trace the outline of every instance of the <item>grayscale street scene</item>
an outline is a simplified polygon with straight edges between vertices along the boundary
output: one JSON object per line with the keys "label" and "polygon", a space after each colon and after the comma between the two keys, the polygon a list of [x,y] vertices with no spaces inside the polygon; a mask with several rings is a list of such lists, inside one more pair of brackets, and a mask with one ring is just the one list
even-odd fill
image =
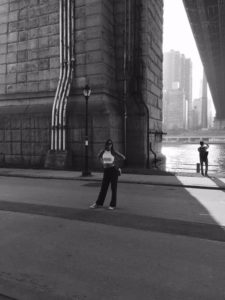
{"label": "grayscale street scene", "polygon": [[224,261],[225,245],[225,10],[225,0],[0,0],[0,242],[0,300],[225,300],[225,265]]}

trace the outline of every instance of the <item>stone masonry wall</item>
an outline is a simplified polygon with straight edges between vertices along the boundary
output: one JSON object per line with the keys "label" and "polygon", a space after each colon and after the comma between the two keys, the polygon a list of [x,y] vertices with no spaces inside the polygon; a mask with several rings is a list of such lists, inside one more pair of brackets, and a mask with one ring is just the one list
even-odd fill
{"label": "stone masonry wall", "polygon": [[50,131],[49,120],[50,119],[49,108],[51,107],[44,105],[31,107],[27,106],[22,106],[6,107],[1,107],[0,112],[0,166],[39,167],[44,165],[45,156],[49,146]]}
{"label": "stone masonry wall", "polygon": [[72,95],[70,101],[68,110],[69,118],[69,146],[72,151],[73,157],[73,166],[82,166],[84,149],[85,115],[85,104],[82,92],[83,88],[87,82],[93,91],[89,100],[89,149],[90,163],[92,167],[99,167],[99,163],[97,160],[97,154],[104,145],[106,139],[112,138],[116,146],[122,151],[123,144],[122,137],[121,110],[121,96],[117,89],[115,55],[115,22],[114,1],[108,0],[85,0],[76,2],[76,39],[75,55],[76,59]]}
{"label": "stone masonry wall", "polygon": [[2,0],[0,3],[0,70],[1,74],[0,81],[0,94],[8,94],[33,92],[54,91],[57,85],[59,64],[59,22],[58,1],[52,0],[18,0],[10,1]]}
{"label": "stone masonry wall", "polygon": [[53,99],[58,80],[59,68],[59,20],[58,1],[50,0],[16,0],[12,1],[6,0],[0,0],[0,113],[1,117],[0,128],[0,161],[1,165],[28,166],[38,167],[43,166],[44,158],[49,147],[50,135],[51,113]]}
{"label": "stone masonry wall", "polygon": [[[112,138],[121,151],[124,151],[124,141],[126,133],[126,140],[128,164],[145,167],[147,154],[147,121],[146,111],[143,102],[149,107],[149,130],[154,131],[161,131],[162,113],[161,115],[162,103],[162,25],[163,1],[130,1],[131,12],[127,12],[127,18],[131,16],[130,26],[130,36],[125,38],[129,33],[125,31],[125,1],[93,0],[79,1],[80,8],[77,7],[77,13],[80,17],[76,29],[76,54],[77,64],[75,71],[74,89],[78,94],[87,81],[92,88],[93,92],[89,101],[90,111],[89,121],[91,130],[90,137],[90,151],[91,161],[95,160],[97,152],[107,138]],[[71,123],[70,127],[70,140],[75,158],[75,166],[80,160],[83,150],[82,142],[84,138],[84,117],[82,113],[84,106],[82,96],[80,96],[80,103],[76,95],[74,107],[69,110],[73,116],[69,118]],[[127,84],[128,88],[126,100],[127,118],[127,133],[124,132],[124,58],[125,46],[127,53]],[[149,136],[154,151],[160,153],[159,144],[161,137],[154,134]]]}
{"label": "stone masonry wall", "polygon": [[[145,78],[143,84],[145,88],[145,92],[144,99],[149,107],[150,118],[149,123],[150,131],[153,133],[149,135],[153,150],[155,151],[159,159],[161,155],[161,147],[162,135],[158,134],[157,136],[157,132],[162,132],[162,100],[163,80],[162,76],[163,72],[163,54],[162,50],[163,28],[163,0],[154,1],[154,0],[144,1],[143,20],[145,24],[142,28],[142,36],[143,34],[142,43],[142,47],[143,59]],[[153,158],[152,152],[151,154],[152,158]]]}
{"label": "stone masonry wall", "polygon": [[[162,17],[163,1],[130,0],[132,17],[130,39],[125,32],[125,1],[113,0],[75,0],[75,60],[74,77],[67,110],[67,148],[72,154],[72,168],[79,169],[83,167],[84,149],[85,115],[85,103],[82,91],[87,82],[93,91],[89,99],[89,160],[92,168],[98,168],[97,153],[103,146],[106,139],[112,138],[117,149],[122,152],[125,148],[124,115],[124,54],[125,40],[128,39],[130,44],[126,45],[128,53],[127,70],[130,75],[127,79],[128,91],[126,99],[127,119],[127,155],[130,166],[135,165],[140,167],[145,166],[147,153],[146,146],[146,113],[143,103],[148,105],[150,116],[150,130],[161,130],[162,46]],[[59,75],[59,0],[0,0],[0,115],[2,116],[0,124],[0,163],[10,165],[32,166],[43,167],[45,155],[50,147],[51,115],[52,106]],[[151,142],[156,144],[154,135]],[[140,14],[135,16],[136,8]]]}
{"label": "stone masonry wall", "polygon": [[[156,133],[162,131],[162,63],[163,59],[162,48],[163,3],[163,1],[147,1],[141,0],[139,1],[131,1],[131,11],[129,12],[131,20],[130,25],[131,35],[128,41],[128,60],[127,64],[128,72],[127,79],[128,85],[127,100],[127,146],[128,150],[127,157],[134,165],[146,167],[148,134],[149,134],[149,142],[153,151],[156,152],[158,159],[161,155],[160,149],[161,141],[161,136]],[[150,151],[150,164],[154,159],[154,155]]]}

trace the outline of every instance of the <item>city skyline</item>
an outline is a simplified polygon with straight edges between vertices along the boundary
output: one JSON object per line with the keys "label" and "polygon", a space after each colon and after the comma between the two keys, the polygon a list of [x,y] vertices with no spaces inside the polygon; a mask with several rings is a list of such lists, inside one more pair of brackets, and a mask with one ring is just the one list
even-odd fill
{"label": "city skyline", "polygon": [[[203,74],[203,67],[191,28],[189,22],[182,0],[173,0],[172,2],[169,0],[164,0],[164,25],[163,48],[163,53],[167,52],[171,50],[179,51],[180,53],[184,54],[186,58],[190,58],[192,62],[192,66],[193,72],[192,76],[193,78],[192,84],[193,88],[192,92],[193,96],[193,100],[197,98],[201,97],[202,84]],[[215,113],[214,105],[210,99],[211,106],[214,115]],[[209,89],[208,89],[209,98],[212,98]],[[174,12],[176,12],[176,17],[174,17]]]}
{"label": "city skyline", "polygon": [[[163,51],[166,52],[173,50],[178,51],[185,55],[186,58],[190,58],[192,62],[193,66],[193,98],[199,98],[200,87],[201,81],[203,77],[203,67],[189,23],[183,4],[182,0],[172,0],[174,1],[164,0],[164,28]],[[174,17],[174,13],[176,10],[176,17]]]}
{"label": "city skyline", "polygon": [[164,125],[167,130],[180,129],[192,129],[192,63],[190,59],[185,57],[186,56],[178,51],[171,50],[164,53],[164,65],[163,72],[164,96],[163,107]]}

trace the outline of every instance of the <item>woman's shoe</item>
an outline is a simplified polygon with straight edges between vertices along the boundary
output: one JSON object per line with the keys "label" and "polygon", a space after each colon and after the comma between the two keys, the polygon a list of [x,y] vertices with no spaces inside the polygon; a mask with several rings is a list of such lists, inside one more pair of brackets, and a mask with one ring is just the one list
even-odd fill
{"label": "woman's shoe", "polygon": [[109,206],[108,209],[111,210],[115,210],[115,207],[113,206]]}
{"label": "woman's shoe", "polygon": [[94,203],[88,208],[95,209],[103,206],[100,205],[96,205],[98,204]]}

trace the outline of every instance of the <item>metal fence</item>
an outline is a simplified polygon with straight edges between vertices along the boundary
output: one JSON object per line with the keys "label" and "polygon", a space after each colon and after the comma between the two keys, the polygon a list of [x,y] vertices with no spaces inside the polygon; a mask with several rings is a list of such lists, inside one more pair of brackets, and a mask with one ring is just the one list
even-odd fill
{"label": "metal fence", "polygon": [[[166,163],[166,171],[169,171],[179,173],[185,172],[188,173],[200,173],[200,163],[193,164],[175,163]],[[209,164],[208,167],[208,172],[219,173],[223,173],[225,174],[225,166],[223,167],[224,171],[222,170],[221,169],[221,165],[213,165]],[[206,167],[203,164],[204,168]]]}

